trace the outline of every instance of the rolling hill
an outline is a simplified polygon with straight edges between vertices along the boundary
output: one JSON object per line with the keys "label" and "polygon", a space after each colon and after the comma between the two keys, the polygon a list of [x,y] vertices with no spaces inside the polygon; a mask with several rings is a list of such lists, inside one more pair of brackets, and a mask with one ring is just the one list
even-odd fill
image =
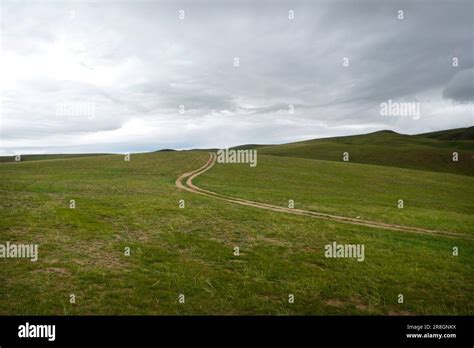
{"label": "rolling hill", "polygon": [[[202,151],[164,151],[131,155],[129,163],[120,155],[87,155],[58,159],[58,156],[33,157],[23,162],[0,162],[0,242],[38,244],[39,255],[37,263],[22,259],[0,259],[0,315],[77,315],[81,314],[108,315],[405,315],[472,315],[474,311],[473,245],[474,217],[474,180],[467,164],[461,161],[454,165],[444,159],[454,148],[465,156],[472,154],[472,140],[445,140],[460,136],[457,130],[437,134],[410,136],[384,131],[358,136],[313,140],[289,144],[258,147],[258,164],[254,169],[247,164],[217,164],[194,180],[199,187],[227,196],[284,207],[293,199],[296,208],[357,219],[456,233],[443,235],[416,233],[295,215],[232,203],[180,189],[176,185],[177,178],[194,172],[209,160],[209,153]],[[324,246],[335,242],[365,245],[365,260],[326,258]],[[350,162],[343,162],[341,156],[344,151],[350,152]],[[77,296],[75,305],[68,302],[71,294]],[[400,293],[406,298],[403,304],[396,302]],[[185,305],[178,301],[179,294],[185,294]],[[296,302],[288,303],[289,294],[293,294]],[[397,206],[399,198],[404,200],[403,209]],[[459,248],[459,255],[453,256],[453,247]],[[70,206],[70,199],[76,200],[74,210]]]}
{"label": "rolling hill", "polygon": [[[26,155],[21,155],[21,161],[29,161],[48,160],[63,159],[76,158],[85,157],[98,156],[102,156],[106,154],[28,154]],[[15,162],[15,156],[0,156],[0,162]]]}
{"label": "rolling hill", "polygon": [[[343,153],[348,152],[350,162],[380,165],[467,175],[474,175],[474,141],[472,137],[474,126],[469,128],[450,130],[439,132],[416,135],[405,135],[385,130],[368,134],[310,140],[286,144],[258,147],[258,153],[265,155],[295,157],[335,161],[342,161]],[[458,152],[458,162],[453,162],[453,152]]]}

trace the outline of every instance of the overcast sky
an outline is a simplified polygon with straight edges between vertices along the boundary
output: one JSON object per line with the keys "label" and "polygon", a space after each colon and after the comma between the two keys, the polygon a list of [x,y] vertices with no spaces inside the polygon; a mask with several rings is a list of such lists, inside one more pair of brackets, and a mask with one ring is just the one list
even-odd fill
{"label": "overcast sky", "polygon": [[[96,152],[135,152],[171,148],[224,147],[247,143],[281,143],[330,136],[365,133],[385,129],[411,134],[474,125],[473,1],[379,1],[188,1],[135,1],[17,2],[1,0],[0,106],[0,154]],[[380,104],[388,101],[420,103],[420,117],[382,116]],[[453,57],[458,59],[458,66],[453,66]],[[403,10],[403,19],[399,19],[399,10]],[[343,66],[345,57],[350,65]]]}

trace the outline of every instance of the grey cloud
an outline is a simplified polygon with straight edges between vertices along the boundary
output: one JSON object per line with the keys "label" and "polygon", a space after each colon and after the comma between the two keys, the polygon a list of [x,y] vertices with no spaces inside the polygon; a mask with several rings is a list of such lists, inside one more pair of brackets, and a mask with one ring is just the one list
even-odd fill
{"label": "grey cloud", "polygon": [[[366,0],[356,1],[1,2],[3,50],[14,57],[5,68],[16,73],[15,64],[38,65],[36,70],[22,75],[16,83],[7,79],[2,86],[4,104],[2,137],[6,140],[1,151],[11,153],[16,148],[79,149],[85,133],[100,149],[219,146],[248,142],[280,142],[314,137],[359,133],[388,127],[404,133],[472,125],[473,37],[472,37],[473,3],[467,0],[449,2]],[[430,112],[417,121],[381,118],[377,108],[383,100],[421,100]],[[93,120],[56,117],[52,111],[58,101],[89,101],[95,103],[97,114]],[[464,103],[448,115],[449,123],[438,116],[441,109],[445,115],[447,99]],[[459,57],[460,68],[450,66],[452,57]],[[406,11],[403,22],[396,18],[398,9]],[[186,19],[178,20],[178,10],[185,9]],[[295,10],[295,20],[288,20],[288,10]],[[295,114],[288,114],[288,104],[295,105]],[[240,67],[233,67],[234,56],[240,59]],[[343,57],[349,57],[349,67],[342,66]],[[178,106],[185,105],[186,113],[180,116]],[[59,135],[67,136],[62,144]],[[16,66],[21,74],[23,65]]]}
{"label": "grey cloud", "polygon": [[465,103],[474,101],[474,69],[465,69],[467,70],[462,70],[456,74],[448,84],[443,91],[443,97],[459,102]]}

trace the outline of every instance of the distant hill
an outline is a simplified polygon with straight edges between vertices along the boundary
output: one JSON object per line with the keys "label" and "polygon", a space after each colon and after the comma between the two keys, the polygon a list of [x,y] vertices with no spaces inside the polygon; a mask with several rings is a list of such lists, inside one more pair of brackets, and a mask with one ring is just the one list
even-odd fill
{"label": "distant hill", "polygon": [[[336,161],[342,161],[343,152],[348,152],[350,162],[372,164],[423,170],[444,172],[467,175],[474,175],[474,127],[470,127],[416,135],[404,135],[388,130],[384,130],[368,134],[310,140],[286,144],[265,146],[259,148],[259,154],[305,158]],[[452,152],[459,152],[459,162],[452,162]]]}
{"label": "distant hill", "polygon": [[474,140],[474,126],[470,127],[448,130],[434,132],[421,134],[417,136],[443,140]]}
{"label": "distant hill", "polygon": [[[246,144],[233,147],[231,149],[258,149],[258,153],[264,155],[282,156],[334,161],[342,161],[343,152],[349,152],[349,162],[371,164],[450,173],[474,176],[474,127],[453,129],[414,135],[408,135],[400,134],[390,130],[383,130],[367,134],[317,139],[278,145]],[[22,155],[22,161],[44,160],[105,155],[107,154],[53,154],[49,155]],[[14,162],[14,156],[0,156],[0,162]],[[208,149],[193,149],[188,151],[217,151],[216,147]],[[453,152],[457,152],[459,156],[459,162],[452,162]],[[155,152],[171,152],[177,150],[169,149],[163,149]]]}
{"label": "distant hill", "polygon": [[[108,155],[106,154],[30,154],[28,155],[21,155],[21,162],[25,161],[46,160],[60,159],[73,158],[86,157],[95,156]],[[15,162],[15,156],[0,156],[0,162]]]}
{"label": "distant hill", "polygon": [[231,147],[230,149],[238,150],[251,149],[261,148],[267,146],[272,146],[270,145],[249,144],[244,144],[246,145],[242,145]]}

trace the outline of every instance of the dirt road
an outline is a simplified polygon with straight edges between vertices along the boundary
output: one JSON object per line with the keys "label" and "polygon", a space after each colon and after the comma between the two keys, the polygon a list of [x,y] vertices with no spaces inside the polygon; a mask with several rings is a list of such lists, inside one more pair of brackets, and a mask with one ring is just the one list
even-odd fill
{"label": "dirt road", "polygon": [[[444,236],[449,237],[457,237],[473,239],[471,236],[459,233],[444,231],[439,231],[413,227],[385,223],[373,221],[335,215],[306,210],[282,207],[233,197],[227,196],[200,188],[193,184],[193,179],[209,170],[215,165],[217,156],[215,153],[210,153],[209,159],[205,165],[198,169],[191,172],[185,173],[178,178],[175,183],[178,188],[194,193],[203,195],[231,203],[254,207],[273,211],[306,216],[356,225],[360,225],[375,228],[386,229],[414,233],[419,233]],[[186,184],[182,183],[186,179]]]}

